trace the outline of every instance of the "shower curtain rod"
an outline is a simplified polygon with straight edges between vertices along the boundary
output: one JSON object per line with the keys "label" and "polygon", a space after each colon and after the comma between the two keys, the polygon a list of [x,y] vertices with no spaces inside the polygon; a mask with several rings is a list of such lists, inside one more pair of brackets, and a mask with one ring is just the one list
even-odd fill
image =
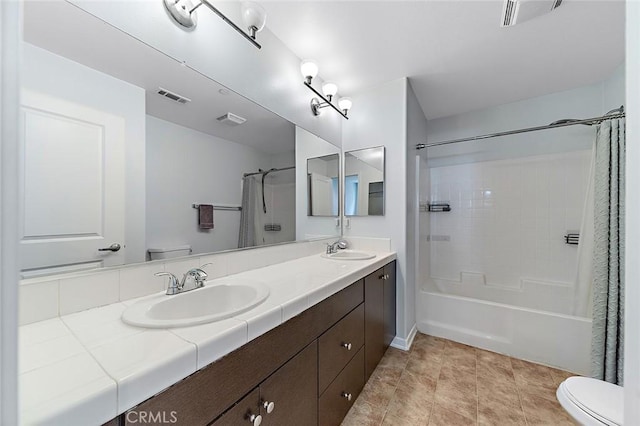
{"label": "shower curtain rod", "polygon": [[529,132],[564,127],[581,124],[582,125],[589,125],[598,124],[603,121],[611,119],[624,118],[625,116],[624,106],[610,111],[602,116],[585,119],[565,119],[556,121],[548,125],[520,129],[470,137],[458,139],[441,141],[429,143],[416,144],[416,149],[419,150],[430,147],[450,144],[469,141],[474,141],[497,137]]}
{"label": "shower curtain rod", "polygon": [[294,166],[288,166],[290,167],[278,168],[274,168],[267,170],[249,173],[246,173],[242,176],[245,177],[257,175],[264,175],[269,173],[283,171],[297,168]]}

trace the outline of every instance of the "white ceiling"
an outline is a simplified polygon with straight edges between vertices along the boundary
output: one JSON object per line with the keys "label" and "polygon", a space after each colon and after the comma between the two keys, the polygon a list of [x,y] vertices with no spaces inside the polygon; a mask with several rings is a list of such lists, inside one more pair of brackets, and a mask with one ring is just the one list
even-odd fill
{"label": "white ceiling", "polygon": [[[295,150],[295,126],[286,120],[237,94],[228,90],[226,95],[219,92],[223,86],[121,31],[66,2],[26,1],[24,11],[24,37],[25,41],[142,88],[146,90],[146,110],[147,114],[218,137],[252,147],[269,154]],[[233,127],[220,123],[215,119],[230,111],[247,119],[246,123]],[[193,100],[185,105],[176,103],[157,94],[159,86]]]}
{"label": "white ceiling", "polygon": [[300,57],[317,59],[322,79],[336,81],[342,95],[353,95],[363,90],[400,77],[408,77],[427,118],[432,119],[569,89],[598,82],[608,77],[624,60],[624,2],[620,0],[599,1],[581,0],[564,0],[561,6],[553,12],[512,27],[500,28],[502,1],[472,1],[442,0],[436,1],[269,1],[262,3],[268,12],[267,27]]}

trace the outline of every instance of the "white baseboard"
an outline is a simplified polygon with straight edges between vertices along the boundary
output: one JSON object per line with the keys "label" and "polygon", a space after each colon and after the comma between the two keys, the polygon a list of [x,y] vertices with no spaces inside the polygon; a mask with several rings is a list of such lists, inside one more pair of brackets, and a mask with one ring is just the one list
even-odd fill
{"label": "white baseboard", "polygon": [[415,337],[417,332],[417,326],[418,325],[414,324],[410,331],[408,336],[406,339],[396,336],[393,340],[390,345],[395,348],[400,349],[406,351],[410,350],[410,348]]}

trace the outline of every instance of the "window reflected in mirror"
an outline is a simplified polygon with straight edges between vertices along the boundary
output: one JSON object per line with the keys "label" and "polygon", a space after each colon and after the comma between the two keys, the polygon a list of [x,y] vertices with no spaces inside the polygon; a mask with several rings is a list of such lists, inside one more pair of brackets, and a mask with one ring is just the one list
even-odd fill
{"label": "window reflected in mirror", "polygon": [[345,156],[344,211],[346,216],[384,216],[384,194],[385,188],[384,181],[385,159],[384,147],[377,147],[346,152]]}

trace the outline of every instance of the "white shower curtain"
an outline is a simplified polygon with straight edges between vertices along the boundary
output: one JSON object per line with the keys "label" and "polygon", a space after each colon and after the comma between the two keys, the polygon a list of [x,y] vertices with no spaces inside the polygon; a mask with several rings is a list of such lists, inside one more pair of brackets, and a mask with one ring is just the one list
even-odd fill
{"label": "white shower curtain", "polygon": [[595,167],[595,142],[592,150],[587,190],[584,205],[579,237],[578,255],[574,280],[574,295],[572,303],[572,314],[581,317],[591,317],[592,313],[592,293],[593,271],[594,231],[594,189]]}

